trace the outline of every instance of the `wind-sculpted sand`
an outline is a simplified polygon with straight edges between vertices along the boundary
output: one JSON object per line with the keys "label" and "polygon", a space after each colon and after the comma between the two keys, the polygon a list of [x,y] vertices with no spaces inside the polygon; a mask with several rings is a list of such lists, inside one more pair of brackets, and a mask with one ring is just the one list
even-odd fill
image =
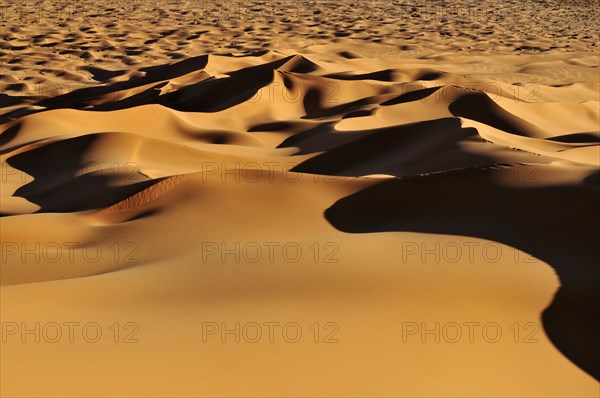
{"label": "wind-sculpted sand", "polygon": [[[237,3],[238,18],[230,18],[229,2],[219,14],[214,3],[178,5],[159,1],[100,6],[101,2],[63,10],[55,3],[43,3],[55,12],[32,14],[21,9],[20,19],[34,18],[28,26],[3,20],[0,109],[1,213],[2,396],[538,396],[598,396],[598,313],[600,117],[598,34],[592,23],[599,9],[586,3],[527,3],[518,24],[505,15],[518,4],[486,2],[468,8],[490,17],[461,23],[461,8],[454,3],[391,4],[314,3],[292,13],[281,3]],[[4,16],[16,11],[6,5]]]}

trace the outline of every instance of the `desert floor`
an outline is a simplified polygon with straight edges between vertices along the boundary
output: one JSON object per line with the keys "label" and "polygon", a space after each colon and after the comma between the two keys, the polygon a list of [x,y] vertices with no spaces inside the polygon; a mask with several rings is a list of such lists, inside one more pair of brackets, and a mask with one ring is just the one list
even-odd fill
{"label": "desert floor", "polygon": [[600,101],[599,6],[589,1],[279,1],[100,1],[7,1],[0,6],[1,301],[0,392],[2,396],[119,397],[208,396],[599,397],[598,365],[600,230]]}

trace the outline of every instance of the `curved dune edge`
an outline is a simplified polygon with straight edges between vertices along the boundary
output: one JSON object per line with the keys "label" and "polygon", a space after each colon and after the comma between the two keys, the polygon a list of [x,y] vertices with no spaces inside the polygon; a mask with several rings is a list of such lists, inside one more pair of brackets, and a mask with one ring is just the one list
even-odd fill
{"label": "curved dune edge", "polygon": [[178,175],[167,178],[160,181],[150,187],[131,196],[122,201],[115,204],[106,209],[107,212],[114,212],[122,210],[130,210],[145,205],[163,195],[183,181],[185,177],[182,175]]}
{"label": "curved dune edge", "polygon": [[[598,309],[599,294],[593,286],[600,275],[596,260],[600,252],[595,242],[595,231],[600,220],[591,210],[600,199],[599,187],[583,186],[578,180],[566,181],[556,177],[561,173],[554,173],[553,166],[541,166],[534,187],[524,174],[512,167],[505,167],[502,181],[492,168],[476,168],[387,181],[342,199],[326,210],[325,217],[335,226],[345,232],[358,233],[390,231],[430,232],[483,238],[507,244],[548,262],[556,271],[561,281],[561,286],[552,303],[543,313],[545,330],[558,348],[577,364],[597,378],[600,370],[590,351],[596,348],[595,337],[600,326],[593,315]],[[556,212],[560,204],[576,198],[578,205],[567,213]],[[556,228],[550,230],[541,220],[552,219]],[[489,204],[497,201],[504,204],[488,212]],[[555,230],[559,226],[568,230],[568,235]],[[444,224],[435,221],[442,217],[446,218]],[[590,278],[583,282],[580,275]],[[577,312],[571,311],[574,306],[578,308]]]}

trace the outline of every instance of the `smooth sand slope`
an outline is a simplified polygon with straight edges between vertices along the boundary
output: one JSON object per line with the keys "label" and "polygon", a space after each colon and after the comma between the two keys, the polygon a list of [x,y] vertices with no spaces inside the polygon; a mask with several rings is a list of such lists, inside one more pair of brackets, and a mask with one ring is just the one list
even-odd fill
{"label": "smooth sand slope", "polygon": [[[140,2],[124,20],[121,9],[87,4],[62,21],[58,12],[27,25],[3,21],[1,82],[0,127],[2,264],[0,269],[2,334],[0,390],[3,396],[500,396],[524,397],[598,396],[598,311],[600,119],[598,33],[589,22],[599,9],[581,3],[530,3],[519,24],[505,15],[517,4],[488,2],[471,9],[497,14],[466,23],[456,3],[444,7],[373,4],[359,16],[356,5],[320,3],[304,9],[311,18],[297,18],[279,3],[274,16],[247,17],[270,7],[247,3],[240,18],[214,20],[192,7]],[[92,323],[103,332],[96,342],[80,328]],[[20,18],[36,17],[23,10]],[[281,332],[290,323],[295,331]]]}

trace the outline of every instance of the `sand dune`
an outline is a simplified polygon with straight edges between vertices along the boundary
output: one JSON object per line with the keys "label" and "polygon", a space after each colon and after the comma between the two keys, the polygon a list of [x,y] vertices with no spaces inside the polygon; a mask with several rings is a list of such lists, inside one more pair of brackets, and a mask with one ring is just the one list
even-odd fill
{"label": "sand dune", "polygon": [[[0,269],[2,328],[2,396],[536,396],[598,396],[598,261],[600,118],[597,7],[585,2],[496,2],[426,4],[348,3],[239,3],[186,2],[186,6],[140,0],[116,7],[96,1],[76,8],[45,2],[43,8],[1,6],[27,24],[6,23],[0,38],[0,56],[7,59],[0,75],[0,129],[2,261]],[[292,343],[286,338],[232,341],[219,334],[226,327],[264,323],[299,324],[304,337]],[[430,341],[422,333],[433,326],[474,324],[499,325],[504,337]],[[44,325],[68,322],[97,323],[106,336],[96,343],[80,339],[49,344]],[[115,324],[133,328],[138,344],[128,344],[110,328]],[[30,345],[22,330],[40,323],[42,342]],[[478,16],[473,21],[459,16],[466,8]],[[220,330],[206,337],[207,323]]]}

